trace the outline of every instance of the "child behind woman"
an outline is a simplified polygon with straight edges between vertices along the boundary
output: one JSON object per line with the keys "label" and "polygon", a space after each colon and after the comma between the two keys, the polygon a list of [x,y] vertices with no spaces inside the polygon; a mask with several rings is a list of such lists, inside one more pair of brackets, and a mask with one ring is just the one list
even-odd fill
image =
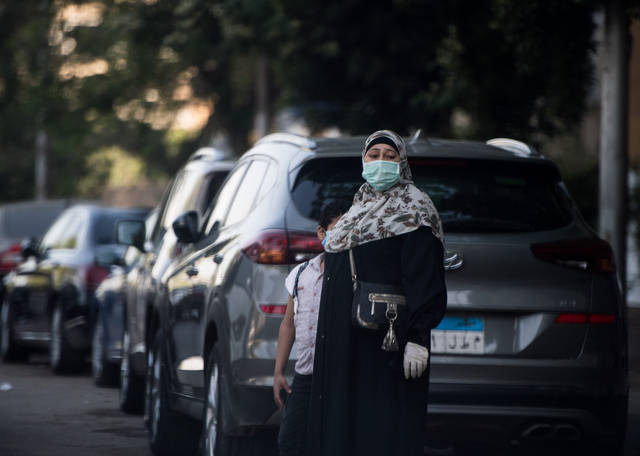
{"label": "child behind woman", "polygon": [[[315,349],[316,332],[324,269],[324,254],[320,254],[310,260],[295,267],[288,276],[285,283],[289,296],[286,312],[280,327],[274,376],[274,401],[283,410],[278,439],[279,456],[298,456],[302,454],[308,414]],[[318,238],[323,241],[340,217],[349,207],[348,203],[338,200],[327,205],[321,214],[317,231]],[[289,386],[284,376],[284,371],[294,340],[297,348],[297,359],[293,384]],[[283,403],[281,395],[282,390],[286,391],[286,399]]]}

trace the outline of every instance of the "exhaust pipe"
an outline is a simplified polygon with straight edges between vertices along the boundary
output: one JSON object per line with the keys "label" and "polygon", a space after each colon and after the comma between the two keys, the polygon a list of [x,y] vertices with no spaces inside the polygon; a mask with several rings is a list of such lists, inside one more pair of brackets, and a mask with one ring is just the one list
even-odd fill
{"label": "exhaust pipe", "polygon": [[537,422],[539,423],[534,423],[525,428],[520,434],[522,438],[531,441],[546,441],[550,440],[559,441],[576,441],[581,439],[581,432],[575,425],[567,423],[551,424],[552,423]]}
{"label": "exhaust pipe", "polygon": [[555,439],[559,440],[568,441],[575,441],[580,440],[581,436],[580,430],[576,426],[566,423],[568,424],[560,424],[556,425],[554,429],[555,433]]}
{"label": "exhaust pipe", "polygon": [[554,430],[552,425],[547,423],[535,423],[524,429],[521,433],[521,435],[524,439],[538,441],[549,440],[552,436]]}

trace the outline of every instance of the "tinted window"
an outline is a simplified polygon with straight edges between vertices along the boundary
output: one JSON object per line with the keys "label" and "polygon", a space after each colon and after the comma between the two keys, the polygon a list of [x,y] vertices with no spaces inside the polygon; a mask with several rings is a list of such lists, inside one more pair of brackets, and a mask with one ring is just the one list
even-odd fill
{"label": "tinted window", "polygon": [[[415,184],[429,194],[438,209],[446,232],[489,232],[534,231],[554,229],[567,225],[573,218],[570,206],[560,187],[559,177],[553,168],[541,164],[479,160],[427,159],[410,159]],[[360,158],[314,159],[305,164],[298,175],[292,191],[292,197],[297,208],[304,216],[317,220],[321,210],[331,200],[342,198],[350,201],[362,182]]]}
{"label": "tinted window", "polygon": [[260,160],[254,160],[251,164],[239,187],[227,217],[226,221],[226,225],[231,225],[244,219],[249,213],[255,201],[268,165],[267,162]]}
{"label": "tinted window", "polygon": [[168,186],[164,193],[160,204],[158,207],[158,214],[154,223],[153,224],[152,232],[150,236],[150,242],[155,245],[159,242],[164,234],[165,230],[161,223],[160,216],[166,212],[167,205],[172,189],[176,186],[179,179],[180,175],[173,180],[172,180]]}
{"label": "tinted window", "polygon": [[224,219],[230,206],[239,183],[247,168],[247,164],[243,163],[234,170],[233,171],[221,189],[216,198],[214,209],[207,223],[206,232],[209,233],[216,221],[220,222],[220,226],[224,223]]}
{"label": "tinted window", "polygon": [[188,210],[195,209],[201,182],[204,176],[198,173],[185,171],[174,187],[169,198],[168,204],[162,219],[162,225],[165,229],[169,229],[174,220],[180,215]]}
{"label": "tinted window", "polygon": [[220,171],[212,173],[207,176],[208,183],[206,185],[206,189],[201,198],[198,211],[200,216],[200,228],[202,228],[206,222],[213,208],[213,200],[228,174],[228,171]]}
{"label": "tinted window", "polygon": [[94,244],[98,245],[111,244],[115,243],[115,226],[118,220],[142,220],[145,214],[144,210],[139,212],[109,212],[97,214],[93,222],[92,229],[91,238]]}

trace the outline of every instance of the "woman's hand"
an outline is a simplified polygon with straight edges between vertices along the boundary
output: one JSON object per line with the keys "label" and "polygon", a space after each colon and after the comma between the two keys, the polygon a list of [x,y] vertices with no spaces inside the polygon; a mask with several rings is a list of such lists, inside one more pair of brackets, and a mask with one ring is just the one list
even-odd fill
{"label": "woman's hand", "polygon": [[284,405],[280,395],[281,390],[285,390],[289,394],[291,394],[291,389],[282,373],[274,375],[274,383],[273,387],[274,395],[274,400],[277,406],[282,409]]}
{"label": "woman's hand", "polygon": [[429,352],[427,348],[411,342],[408,342],[405,347],[403,364],[405,377],[406,379],[413,378],[419,378],[427,367],[428,366]]}

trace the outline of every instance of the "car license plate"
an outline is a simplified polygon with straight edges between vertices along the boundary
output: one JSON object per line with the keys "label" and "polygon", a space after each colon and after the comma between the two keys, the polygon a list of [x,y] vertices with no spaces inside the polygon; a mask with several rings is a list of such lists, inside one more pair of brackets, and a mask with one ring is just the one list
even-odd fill
{"label": "car license plate", "polygon": [[459,317],[444,317],[438,326],[431,331],[431,349],[432,353],[457,354],[484,354],[484,322],[482,318],[474,317],[469,318]]}

